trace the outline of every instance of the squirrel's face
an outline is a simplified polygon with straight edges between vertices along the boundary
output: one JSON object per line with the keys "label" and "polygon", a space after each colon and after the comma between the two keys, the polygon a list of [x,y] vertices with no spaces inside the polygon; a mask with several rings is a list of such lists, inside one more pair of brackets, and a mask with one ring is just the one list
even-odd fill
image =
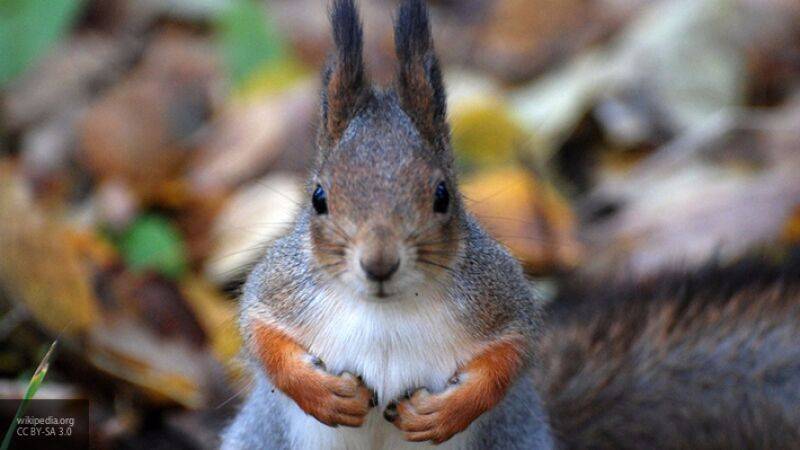
{"label": "squirrel's face", "polygon": [[399,12],[395,26],[395,42],[399,65],[397,79],[392,89],[376,91],[368,82],[362,58],[362,28],[352,0],[337,0],[330,12],[336,50],[324,72],[319,140],[320,158],[309,187],[308,200],[312,248],[316,263],[328,275],[372,299],[389,298],[411,293],[423,283],[433,284],[451,272],[460,248],[461,203],[451,169],[448,127],[445,120],[445,94],[438,62],[433,49],[424,2],[411,2]]}
{"label": "squirrel's face", "polygon": [[316,262],[327,274],[369,299],[388,301],[401,295],[416,292],[422,283],[434,284],[449,273],[460,249],[458,234],[461,212],[454,179],[450,174],[449,161],[421,136],[410,118],[403,112],[392,92],[376,95],[353,120],[335,145],[327,151],[309,187],[307,206],[311,215],[310,223],[312,247]]}

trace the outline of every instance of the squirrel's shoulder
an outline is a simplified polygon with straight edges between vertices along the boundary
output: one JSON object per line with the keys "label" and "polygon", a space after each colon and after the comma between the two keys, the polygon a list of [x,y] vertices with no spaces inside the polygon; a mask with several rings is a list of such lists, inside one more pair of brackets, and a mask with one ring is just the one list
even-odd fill
{"label": "squirrel's shoulder", "polygon": [[464,246],[463,255],[454,271],[454,279],[453,287],[456,299],[460,301],[468,316],[482,319],[472,322],[487,329],[500,329],[510,326],[518,328],[528,334],[538,328],[538,324],[543,303],[525,276],[521,265],[502,244],[496,241],[471,215],[467,214],[464,223]]}
{"label": "squirrel's shoulder", "polygon": [[523,285],[528,286],[522,267],[516,258],[511,255],[508,249],[491,236],[478,222],[474,217],[466,212],[464,222],[464,253],[456,271],[470,281],[488,285],[493,288],[508,288],[517,289]]}
{"label": "squirrel's shoulder", "polygon": [[273,315],[293,314],[298,301],[311,296],[316,286],[320,281],[311,264],[311,252],[308,234],[308,216],[301,213],[297,218],[293,227],[272,242],[263,256],[250,273],[242,289],[241,305],[243,310],[267,302]]}

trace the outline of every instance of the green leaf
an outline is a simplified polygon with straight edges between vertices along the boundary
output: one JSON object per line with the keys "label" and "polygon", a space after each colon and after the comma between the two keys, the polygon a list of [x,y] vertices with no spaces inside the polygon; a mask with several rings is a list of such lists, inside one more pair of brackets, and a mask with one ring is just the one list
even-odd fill
{"label": "green leaf", "polygon": [[8,83],[20,75],[49,50],[52,46],[74,22],[83,3],[81,0],[0,0],[0,87],[4,87]]}
{"label": "green leaf", "polygon": [[153,270],[173,279],[178,278],[187,271],[187,259],[185,246],[180,232],[163,216],[151,214],[139,218],[126,230],[119,241],[120,249],[124,260],[134,270]]}
{"label": "green leaf", "polygon": [[56,347],[57,341],[54,341],[44,356],[30,380],[24,396],[10,425],[0,446],[0,450],[8,450],[17,424],[17,419],[21,417],[27,407],[27,405],[34,396],[43,382],[49,368],[50,361]]}
{"label": "green leaf", "polygon": [[249,0],[236,0],[231,3],[230,7],[218,16],[216,26],[216,34],[225,64],[232,80],[237,87],[241,85],[266,66],[274,65],[284,59],[287,54],[283,40],[266,14],[262,4]]}

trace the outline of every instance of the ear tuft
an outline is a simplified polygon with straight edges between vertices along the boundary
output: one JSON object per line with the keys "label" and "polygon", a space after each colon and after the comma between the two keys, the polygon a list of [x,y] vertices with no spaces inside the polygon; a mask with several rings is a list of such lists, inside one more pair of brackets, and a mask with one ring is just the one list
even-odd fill
{"label": "ear tuft", "polygon": [[330,17],[335,47],[334,53],[330,58],[323,75],[322,108],[322,139],[329,144],[338,140],[365,99],[369,91],[364,69],[363,56],[363,33],[359,15],[353,0],[335,0],[330,11]]}
{"label": "ear tuft", "polygon": [[344,67],[351,69],[350,73],[360,72],[363,65],[362,59],[363,39],[363,33],[359,15],[353,0],[336,0],[331,8],[330,17],[333,32],[334,42],[338,58]]}
{"label": "ear tuft", "polygon": [[398,92],[404,109],[415,123],[421,134],[438,148],[445,148],[449,133],[446,122],[446,95],[439,63],[434,51],[427,10],[424,0],[406,0],[400,8],[395,25],[395,46],[399,63]]}

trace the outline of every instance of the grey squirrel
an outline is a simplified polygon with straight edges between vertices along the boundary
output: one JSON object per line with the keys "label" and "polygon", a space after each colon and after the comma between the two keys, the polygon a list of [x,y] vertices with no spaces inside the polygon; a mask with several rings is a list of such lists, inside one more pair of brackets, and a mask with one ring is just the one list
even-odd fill
{"label": "grey squirrel", "polygon": [[318,161],[308,180],[308,199],[290,233],[276,240],[243,286],[241,327],[254,368],[256,386],[224,437],[223,448],[295,448],[402,449],[437,444],[442,448],[551,449],[552,445],[545,414],[527,373],[533,362],[541,305],[517,261],[484,231],[465,210],[454,173],[442,77],[433,46],[425,3],[419,0],[404,1],[395,22],[395,42],[399,66],[395,86],[384,90],[371,86],[363,67],[361,22],[353,0],[335,0],[331,12],[335,51],[324,72]]}
{"label": "grey squirrel", "polygon": [[330,10],[336,51],[324,70],[318,159],[307,184],[308,197],[291,232],[276,240],[244,284],[241,308],[241,327],[255,383],[241,410],[223,435],[223,449],[418,449],[438,443],[438,448],[473,449],[797,448],[800,433],[800,263],[782,270],[760,263],[726,269],[712,267],[698,273],[663,275],[653,281],[595,284],[574,280],[546,307],[527,282],[518,263],[465,212],[454,172],[445,113],[445,94],[423,0],[404,0],[395,22],[395,37],[399,68],[393,88],[372,88],[364,70],[361,26],[353,0],[336,0]]}

